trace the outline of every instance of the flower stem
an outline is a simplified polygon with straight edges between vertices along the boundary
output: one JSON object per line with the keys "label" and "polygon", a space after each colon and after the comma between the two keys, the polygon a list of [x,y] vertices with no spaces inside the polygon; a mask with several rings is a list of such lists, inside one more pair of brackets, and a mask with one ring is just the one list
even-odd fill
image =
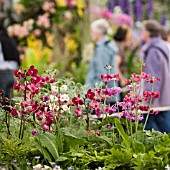
{"label": "flower stem", "polygon": [[[144,125],[143,129],[144,131],[148,120],[151,109],[152,103],[152,96],[150,99],[149,110],[147,114],[147,115]],[[154,90],[154,83],[152,86],[152,91],[151,92],[155,91]]]}

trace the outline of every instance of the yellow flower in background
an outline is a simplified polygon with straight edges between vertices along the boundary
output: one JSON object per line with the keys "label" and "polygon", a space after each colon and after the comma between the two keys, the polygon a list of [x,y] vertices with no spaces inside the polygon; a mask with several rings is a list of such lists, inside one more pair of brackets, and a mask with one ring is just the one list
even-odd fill
{"label": "yellow flower in background", "polygon": [[45,33],[47,44],[51,47],[55,46],[54,45],[54,34],[50,33],[51,32],[47,32]]}
{"label": "yellow flower in background", "polygon": [[77,10],[78,15],[81,17],[82,17],[84,13],[83,12],[83,11],[86,6],[86,4],[84,0],[76,0]]}
{"label": "yellow flower in background", "polygon": [[51,62],[52,52],[53,51],[49,48],[45,46],[43,46],[43,44],[41,40],[39,39],[35,39],[37,38],[33,35],[29,35],[31,36],[28,36],[27,41],[27,46],[26,55],[23,61],[23,63],[26,67],[27,66],[34,64],[37,67],[41,66],[42,64],[46,64]]}
{"label": "yellow flower in background", "polygon": [[78,8],[84,9],[86,6],[86,4],[84,0],[76,0],[77,9]]}
{"label": "yellow flower in background", "polygon": [[83,16],[84,13],[82,9],[78,9],[77,12],[80,17],[84,17]]}
{"label": "yellow flower in background", "polygon": [[71,34],[67,34],[64,39],[65,46],[66,52],[66,54],[67,52],[69,56],[70,55],[75,54],[78,48],[78,43],[69,35]]}
{"label": "yellow flower in background", "polygon": [[57,6],[60,7],[66,7],[67,6],[67,2],[64,0],[56,0]]}

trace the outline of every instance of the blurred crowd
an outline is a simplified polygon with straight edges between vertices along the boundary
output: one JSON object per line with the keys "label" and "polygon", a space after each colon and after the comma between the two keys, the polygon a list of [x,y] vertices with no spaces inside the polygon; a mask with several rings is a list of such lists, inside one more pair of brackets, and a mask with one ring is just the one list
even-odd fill
{"label": "blurred crowd", "polygon": [[[170,93],[169,89],[170,79],[170,29],[164,26],[161,26],[160,23],[155,20],[149,20],[143,21],[138,29],[136,30],[127,24],[123,24],[118,27],[111,37],[108,30],[112,27],[105,19],[99,19],[94,21],[91,25],[91,37],[95,45],[93,56],[89,65],[89,68],[86,79],[86,84],[90,87],[95,87],[100,81],[100,74],[108,74],[108,70],[104,68],[107,65],[114,66],[110,71],[111,74],[119,74],[120,79],[118,83],[118,86],[124,87],[128,69],[127,62],[127,51],[132,51],[137,48],[135,57],[137,57],[143,62],[139,63],[142,67],[141,71],[160,79],[160,82],[156,82],[155,85],[154,91],[159,91],[160,95],[159,99],[153,101],[152,107],[163,107],[170,106]],[[163,132],[170,132],[170,110],[162,111],[159,115],[151,115],[147,124],[146,129],[153,129]],[[149,91],[152,91],[152,86],[147,83],[143,84],[142,88]],[[113,104],[115,103],[114,99],[108,102],[108,104]],[[114,85],[109,84],[110,88]],[[121,95],[119,98],[122,101]]]}

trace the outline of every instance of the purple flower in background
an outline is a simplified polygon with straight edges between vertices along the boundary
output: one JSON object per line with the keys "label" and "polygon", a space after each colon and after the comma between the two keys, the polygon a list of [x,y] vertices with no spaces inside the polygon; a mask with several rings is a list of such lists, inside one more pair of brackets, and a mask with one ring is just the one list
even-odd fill
{"label": "purple flower in background", "polygon": [[34,130],[33,129],[31,133],[33,134],[31,135],[37,136],[39,134]]}
{"label": "purple flower in background", "polygon": [[165,25],[167,20],[167,14],[164,10],[162,13],[161,21],[161,25]]}
{"label": "purple flower in background", "polygon": [[137,0],[136,3],[136,19],[137,21],[141,21],[142,19],[142,4],[141,0]]}
{"label": "purple flower in background", "polygon": [[148,19],[152,19],[153,17],[153,1],[152,0],[148,0],[147,6],[148,18]]}
{"label": "purple flower in background", "polygon": [[128,14],[129,13],[128,4],[128,0],[119,0],[119,5],[121,8],[123,12]]}
{"label": "purple flower in background", "polygon": [[109,0],[107,4],[108,9],[112,12],[113,12],[113,11],[115,7],[115,6],[119,5],[119,4],[118,0]]}

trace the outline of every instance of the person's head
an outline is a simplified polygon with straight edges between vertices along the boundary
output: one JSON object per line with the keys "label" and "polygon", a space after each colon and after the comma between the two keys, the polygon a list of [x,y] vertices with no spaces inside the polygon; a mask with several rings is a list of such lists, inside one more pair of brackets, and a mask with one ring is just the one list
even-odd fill
{"label": "person's head", "polygon": [[161,31],[161,36],[164,41],[167,41],[168,37],[168,28],[166,26],[162,26]]}
{"label": "person's head", "polygon": [[109,28],[109,23],[104,19],[98,19],[91,23],[91,34],[92,40],[96,43],[105,37],[103,36],[106,36]]}
{"label": "person's head", "polygon": [[151,39],[155,37],[159,37],[161,32],[161,26],[159,22],[155,20],[147,20],[143,22],[142,29],[142,36],[145,41],[149,41]]}
{"label": "person's head", "polygon": [[113,37],[115,41],[120,42],[130,43],[131,42],[133,37],[132,30],[129,26],[125,25],[121,25],[123,26],[119,26]]}

